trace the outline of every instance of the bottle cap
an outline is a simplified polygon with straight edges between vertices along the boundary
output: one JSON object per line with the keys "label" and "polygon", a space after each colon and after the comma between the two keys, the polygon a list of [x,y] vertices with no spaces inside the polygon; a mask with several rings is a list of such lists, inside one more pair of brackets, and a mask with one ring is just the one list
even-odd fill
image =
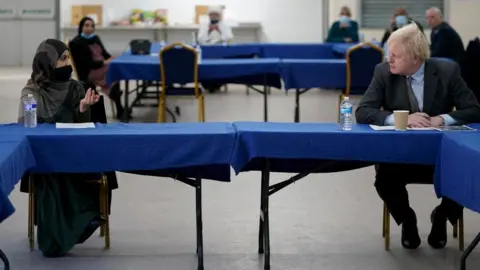
{"label": "bottle cap", "polygon": [[33,94],[28,94],[27,97],[33,97]]}
{"label": "bottle cap", "polygon": [[349,100],[349,98],[350,97],[346,96],[345,95],[344,100]]}

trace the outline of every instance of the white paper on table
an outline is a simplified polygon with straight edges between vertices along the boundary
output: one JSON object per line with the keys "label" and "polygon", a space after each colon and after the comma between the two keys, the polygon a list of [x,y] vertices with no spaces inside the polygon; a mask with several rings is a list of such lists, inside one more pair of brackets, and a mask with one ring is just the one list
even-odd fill
{"label": "white paper on table", "polygon": [[95,128],[95,124],[91,122],[86,122],[88,123],[56,123],[56,128],[59,129],[74,129],[91,128]]}
{"label": "white paper on table", "polygon": [[[373,130],[382,131],[387,131],[391,130],[393,131],[395,130],[395,126],[386,126],[370,125],[370,126]],[[427,128],[408,128],[408,130],[415,130],[419,131],[424,130],[436,130],[433,128],[425,127]]]}

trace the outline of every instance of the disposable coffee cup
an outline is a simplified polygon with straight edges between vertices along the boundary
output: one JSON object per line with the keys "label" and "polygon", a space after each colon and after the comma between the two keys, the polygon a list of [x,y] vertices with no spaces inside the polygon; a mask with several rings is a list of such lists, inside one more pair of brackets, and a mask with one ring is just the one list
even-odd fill
{"label": "disposable coffee cup", "polygon": [[405,110],[395,110],[394,113],[395,129],[398,131],[403,131],[407,130],[408,121],[409,111]]}

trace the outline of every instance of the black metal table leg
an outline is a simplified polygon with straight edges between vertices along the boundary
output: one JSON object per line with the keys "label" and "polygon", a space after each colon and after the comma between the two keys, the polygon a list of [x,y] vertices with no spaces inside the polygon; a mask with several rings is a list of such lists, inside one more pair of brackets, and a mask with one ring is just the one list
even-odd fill
{"label": "black metal table leg", "polygon": [[7,257],[1,249],[0,250],[0,258],[4,265],[4,270],[9,270],[10,268],[10,264]]}
{"label": "black metal table leg", "polygon": [[263,228],[264,246],[264,269],[266,270],[270,269],[270,250],[269,227],[269,183],[270,165],[268,159],[265,159],[264,167],[262,173],[262,199],[263,203],[262,208]]}
{"label": "black metal table leg", "polygon": [[300,121],[300,93],[300,89],[297,88],[295,94],[295,107],[294,118],[294,122],[297,123]]}
{"label": "black metal table leg", "polygon": [[480,234],[479,232],[472,242],[467,248],[464,252],[461,259],[461,265],[460,269],[462,270],[466,270],[466,261],[471,252],[472,252],[479,243],[480,241]]}
{"label": "black metal table leg", "polygon": [[127,80],[125,80],[125,84],[124,99],[125,104],[124,105],[124,113],[122,117],[122,118],[125,123],[129,122],[129,113],[130,109],[129,104],[129,81]]}
{"label": "black metal table leg", "polygon": [[263,176],[262,174],[261,193],[260,208],[259,225],[258,244],[258,252],[259,254],[263,254],[264,252],[264,228],[263,217],[264,201],[263,197],[265,192],[263,182]]}
{"label": "black metal table leg", "polygon": [[267,80],[267,76],[265,73],[264,78],[264,85],[263,89],[264,101],[264,122],[268,122],[268,91]]}
{"label": "black metal table leg", "polygon": [[202,270],[204,269],[203,246],[203,232],[202,209],[202,181],[200,178],[196,178],[196,186],[195,190],[196,194],[196,218],[197,240],[197,248],[198,266],[198,270]]}

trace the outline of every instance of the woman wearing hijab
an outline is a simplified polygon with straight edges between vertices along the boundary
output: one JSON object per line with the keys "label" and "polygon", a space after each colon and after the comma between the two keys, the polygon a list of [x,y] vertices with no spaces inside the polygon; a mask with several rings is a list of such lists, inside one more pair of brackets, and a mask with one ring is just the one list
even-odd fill
{"label": "woman wearing hijab", "polygon": [[[28,180],[30,176],[35,184],[35,220],[37,227],[38,246],[45,257],[56,257],[64,255],[76,244],[85,241],[100,226],[104,219],[100,216],[98,197],[99,187],[86,181],[100,178],[98,176],[68,173],[50,173],[48,174],[32,174],[22,178],[21,187],[21,192],[28,192]],[[86,93],[80,82],[71,79],[72,69],[69,60],[69,53],[67,47],[63,42],[53,39],[47,39],[40,44],[33,59],[32,74],[21,94],[19,117],[19,123],[23,123],[24,119],[23,102],[27,96],[32,94],[37,103],[37,123],[55,123],[59,122],[74,123],[90,122],[90,106],[98,102],[99,96],[89,88]]]}
{"label": "woman wearing hijab", "polygon": [[80,81],[87,83],[91,83],[102,88],[115,103],[117,113],[116,118],[120,120],[124,112],[120,97],[121,97],[121,92],[118,83],[114,83],[109,90],[106,81],[106,76],[108,69],[108,64],[114,59],[105,48],[100,38],[94,33],[95,27],[94,20],[88,17],[84,17],[79,23],[78,34],[69,44],[70,50],[75,63],[76,70]]}
{"label": "woman wearing hijab", "polygon": [[384,34],[382,38],[381,45],[383,47],[385,47],[387,41],[391,34],[402,27],[410,23],[411,22],[415,22],[420,30],[423,32],[423,28],[421,24],[415,21],[411,18],[409,17],[407,12],[405,8],[400,7],[395,10],[393,17],[390,24],[389,28],[386,29]]}
{"label": "woman wearing hijab", "polygon": [[345,6],[341,8],[340,16],[339,20],[333,23],[328,33],[327,42],[343,43],[359,42],[358,23],[351,19],[351,12],[349,7]]}
{"label": "woman wearing hijab", "polygon": [[210,6],[208,10],[209,21],[205,23],[201,23],[199,27],[198,37],[198,41],[200,45],[213,44],[219,44],[224,43],[231,42],[233,38],[233,33],[231,27],[222,20],[223,8],[222,6]]}

